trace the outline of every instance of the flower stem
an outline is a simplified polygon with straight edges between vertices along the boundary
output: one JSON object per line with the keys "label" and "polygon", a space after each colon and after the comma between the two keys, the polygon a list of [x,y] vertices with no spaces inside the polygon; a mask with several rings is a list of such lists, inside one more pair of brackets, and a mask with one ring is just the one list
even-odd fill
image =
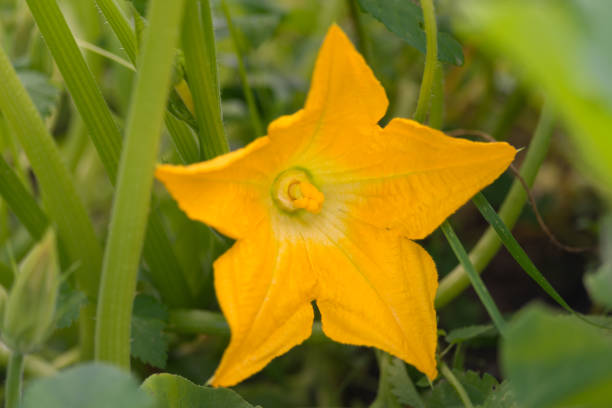
{"label": "flower stem", "polygon": [[7,369],[5,395],[5,408],[17,408],[20,404],[21,388],[24,360],[24,355],[20,353],[14,352],[10,356]]}
{"label": "flower stem", "polygon": [[440,368],[441,373],[451,385],[455,390],[459,396],[465,408],[474,408],[474,407],[465,389],[456,377],[445,363],[441,363],[441,370]]}
{"label": "flower stem", "polygon": [[435,16],[433,0],[421,0],[421,6],[423,11],[424,23],[424,27],[426,35],[426,50],[425,65],[416,111],[413,118],[420,123],[424,123],[429,110],[435,75],[438,63],[437,58],[437,28]]}
{"label": "flower stem", "polygon": [[[520,170],[520,174],[528,185],[532,186],[539,169],[548,151],[554,127],[554,119],[549,106],[544,106],[535,132]],[[439,286],[435,301],[436,308],[441,308],[448,304],[469,286],[469,280],[463,266],[460,264],[441,280]],[[477,273],[482,272],[500,248],[502,243],[494,229],[489,227],[474,247],[469,256]],[[520,215],[527,198],[527,194],[517,179],[513,184],[498,213],[499,217],[510,230],[514,226]]]}
{"label": "flower stem", "polygon": [[260,115],[255,102],[252,90],[249,83],[240,45],[240,41],[237,29],[234,25],[232,20],[230,11],[225,0],[221,0],[222,9],[226,19],[229,30],[231,35],[238,64],[238,70],[248,108],[254,132],[256,137],[262,136],[264,134]]}
{"label": "flower stem", "polygon": [[126,135],[119,165],[116,193],[113,204],[109,235],[104,256],[96,326],[96,359],[113,363],[128,370],[130,363],[130,338],[131,318],[139,264],[150,201],[155,162],[159,144],[174,57],[185,0],[166,1],[154,0],[149,5],[149,27],[146,31],[137,79],[133,91],[130,112],[126,127]]}

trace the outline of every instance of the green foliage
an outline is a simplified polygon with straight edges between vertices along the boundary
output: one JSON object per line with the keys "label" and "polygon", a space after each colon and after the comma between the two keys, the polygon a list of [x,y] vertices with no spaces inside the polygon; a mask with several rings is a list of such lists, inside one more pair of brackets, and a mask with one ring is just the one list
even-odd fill
{"label": "green foliage", "polygon": [[159,368],[165,368],[167,359],[168,339],[164,331],[167,325],[168,314],[167,307],[163,304],[158,302],[155,298],[145,295],[138,295],[135,299],[132,320],[131,339],[131,352],[132,356],[137,357],[143,362]]}
{"label": "green foliage", "polygon": [[601,253],[603,260],[603,264],[593,273],[585,275],[584,281],[585,285],[594,301],[609,310],[612,309],[612,218],[609,214],[602,222],[601,229]]}
{"label": "green foliage", "polygon": [[389,381],[393,395],[396,397],[399,403],[408,405],[414,408],[426,408],[422,400],[406,370],[405,363],[397,358],[393,358],[388,370]]}
{"label": "green foliage", "polygon": [[56,306],[60,282],[59,268],[55,236],[53,232],[49,231],[40,243],[34,247],[20,265],[13,284],[8,294],[2,317],[0,330],[3,340],[12,351],[24,354],[40,349],[44,344],[54,328]]}
{"label": "green foliage", "polygon": [[55,376],[34,381],[26,389],[22,408],[69,408],[73,407],[104,408],[154,408],[155,406],[151,397],[138,388],[138,384],[132,376],[124,371],[104,364],[95,363],[82,365],[71,368]]}
{"label": "green foliage", "polygon": [[559,315],[540,306],[531,306],[517,314],[509,327],[507,339],[502,342],[501,357],[503,372],[510,383],[521,406],[526,408],[569,407],[608,407],[612,397],[612,337],[609,331],[593,327],[573,317]]}
{"label": "green foliage", "polygon": [[60,92],[57,86],[53,84],[47,76],[37,71],[26,69],[18,69],[17,73],[21,81],[26,89],[38,111],[43,118],[47,117],[52,113],[58,102]]}
{"label": "green foliage", "polygon": [[455,344],[462,343],[473,339],[482,336],[490,335],[495,334],[494,326],[490,325],[473,325],[455,329],[451,331],[447,334],[445,338],[448,343]]}
{"label": "green foliage", "polygon": [[[476,405],[482,404],[493,391],[498,384],[497,380],[486,372],[483,376],[473,371],[452,371],[466,391],[472,403]],[[431,391],[425,398],[427,408],[463,408],[464,406],[456,391],[450,383],[444,379],[435,384]]]}
{"label": "green foliage", "polygon": [[612,9],[606,1],[507,0],[499,1],[473,0],[461,3],[462,15],[457,21],[466,32],[493,54],[502,55],[513,63],[535,89],[543,88],[573,131],[574,142],[580,149],[582,163],[591,169],[607,192],[612,184],[612,140],[609,136],[609,131],[612,127],[612,80],[609,73],[612,68],[612,53],[610,48]]}
{"label": "green foliage", "polygon": [[[423,27],[423,16],[421,8],[412,2],[401,0],[358,0],[359,4],[363,10],[382,22],[387,28],[422,53],[425,54],[426,48],[426,36]],[[438,59],[443,62],[451,63],[455,65],[463,65],[464,59],[461,45],[448,33],[440,32],[438,35]]]}
{"label": "green foliage", "polygon": [[198,408],[211,408],[215,407],[234,408],[253,408],[253,406],[247,402],[232,390],[221,388],[214,388],[197,385],[182,377],[169,374],[158,374],[148,377],[142,385],[142,389],[155,397],[158,403],[158,408],[179,408],[183,407]]}
{"label": "green foliage", "polygon": [[88,301],[86,296],[82,291],[76,290],[67,282],[64,282],[60,287],[56,308],[56,327],[59,329],[69,327],[77,320],[81,309]]}
{"label": "green foliage", "polygon": [[520,408],[517,402],[513,391],[508,381],[504,381],[497,386],[495,386],[493,391],[489,394],[483,403],[479,408]]}

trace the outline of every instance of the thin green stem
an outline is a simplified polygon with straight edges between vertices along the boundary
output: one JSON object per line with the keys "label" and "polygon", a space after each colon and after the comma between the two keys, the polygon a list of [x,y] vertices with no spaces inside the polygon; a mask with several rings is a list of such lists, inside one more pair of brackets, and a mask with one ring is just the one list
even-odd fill
{"label": "thin green stem", "polygon": [[[537,127],[520,170],[520,174],[528,185],[532,187],[539,169],[548,151],[554,127],[554,120],[550,107],[544,106]],[[435,301],[436,308],[444,307],[454,299],[469,286],[469,279],[463,266],[460,264],[446,276],[440,282]],[[470,259],[476,271],[480,273],[490,262],[502,245],[501,241],[493,227],[489,227],[474,247],[470,253]],[[499,217],[510,230],[515,225],[522,211],[527,198],[527,194],[520,182],[515,180],[498,213]]]}
{"label": "thin green stem", "polygon": [[209,0],[186,0],[186,10],[183,23],[182,44],[185,60],[185,70],[189,86],[193,96],[195,113],[198,125],[198,133],[200,141],[201,154],[203,159],[209,159],[228,152],[229,148],[225,135],[221,115],[220,93],[217,74],[216,55],[214,41],[214,33],[210,8]]}
{"label": "thin green stem", "polygon": [[8,362],[6,383],[5,392],[5,408],[18,408],[20,404],[22,379],[24,362],[24,354],[13,352],[10,357]]}
{"label": "thin green stem", "polygon": [[424,23],[424,27],[426,35],[426,54],[424,71],[414,119],[419,122],[423,123],[427,116],[430,107],[430,103],[435,75],[436,68],[438,64],[437,55],[437,26],[435,16],[433,0],[421,0],[421,6],[423,11]]}
{"label": "thin green stem", "polygon": [[441,363],[441,370],[440,368],[441,373],[447,380],[455,390],[459,396],[465,408],[475,408],[471,401],[465,389],[453,373],[445,363]]}
{"label": "thin green stem", "polygon": [[133,64],[130,63],[124,59],[106,50],[88,42],[83,40],[76,39],[78,46],[83,49],[91,52],[108,59],[132,71],[136,70]]}
{"label": "thin green stem", "polygon": [[95,0],[98,6],[106,18],[113,31],[118,37],[125,52],[132,63],[135,63],[138,53],[136,36],[133,31],[123,10],[117,5],[116,0]]}
{"label": "thin green stem", "polygon": [[[219,313],[205,310],[193,309],[171,309],[169,312],[169,330],[182,334],[205,334],[226,337],[230,337],[230,329],[223,315]],[[322,331],[321,325],[315,322],[313,326],[311,337],[307,340],[310,342],[325,342],[330,340],[324,335]]]}
{"label": "thin green stem", "polygon": [[[54,375],[57,371],[57,370],[52,364],[35,355],[26,355],[24,358],[24,375],[32,377],[42,377]],[[0,344],[0,366],[7,367],[12,354],[8,348],[2,344]]]}
{"label": "thin green stem", "polygon": [[441,225],[441,229],[448,241],[453,251],[465,270],[475,291],[501,335],[505,336],[506,324],[497,307],[486,287],[478,274],[475,270],[463,246],[451,226],[448,220]]}
{"label": "thin green stem", "polygon": [[115,198],[113,204],[109,236],[104,257],[96,326],[96,359],[113,363],[126,369],[130,368],[130,339],[131,317],[139,264],[150,201],[154,169],[160,138],[175,51],[179,36],[179,29],[184,7],[185,0],[166,1],[154,0],[149,5],[149,26],[145,34],[140,68],[133,92],[126,129],[126,139],[121,158]]}
{"label": "thin green stem", "polygon": [[240,41],[238,29],[234,26],[229,8],[225,0],[221,0],[222,9],[225,16],[232,39],[233,44],[238,64],[238,70],[245,97],[248,107],[251,121],[256,138],[257,137],[264,135],[262,123],[259,112],[256,105],[252,90],[249,83],[240,45]]}

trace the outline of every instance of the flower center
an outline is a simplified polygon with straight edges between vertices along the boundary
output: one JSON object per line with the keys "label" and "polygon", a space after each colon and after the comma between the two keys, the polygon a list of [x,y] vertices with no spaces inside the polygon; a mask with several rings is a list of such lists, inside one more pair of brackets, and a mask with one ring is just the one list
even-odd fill
{"label": "flower center", "polygon": [[285,211],[293,212],[302,209],[315,214],[320,212],[324,201],[324,195],[313,185],[309,176],[304,170],[296,169],[290,169],[281,173],[275,180],[272,192],[273,197],[276,203]]}

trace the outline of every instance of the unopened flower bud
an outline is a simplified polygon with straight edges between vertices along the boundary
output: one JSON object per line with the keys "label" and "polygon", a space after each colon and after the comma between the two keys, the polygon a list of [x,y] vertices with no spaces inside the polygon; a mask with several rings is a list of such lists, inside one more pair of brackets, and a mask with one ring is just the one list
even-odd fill
{"label": "unopened flower bud", "polygon": [[54,234],[51,230],[37,246],[33,248],[20,265],[17,275],[8,296],[4,307],[1,332],[4,342],[14,351],[22,353],[29,353],[42,346],[52,331],[60,281],[59,270]]}

